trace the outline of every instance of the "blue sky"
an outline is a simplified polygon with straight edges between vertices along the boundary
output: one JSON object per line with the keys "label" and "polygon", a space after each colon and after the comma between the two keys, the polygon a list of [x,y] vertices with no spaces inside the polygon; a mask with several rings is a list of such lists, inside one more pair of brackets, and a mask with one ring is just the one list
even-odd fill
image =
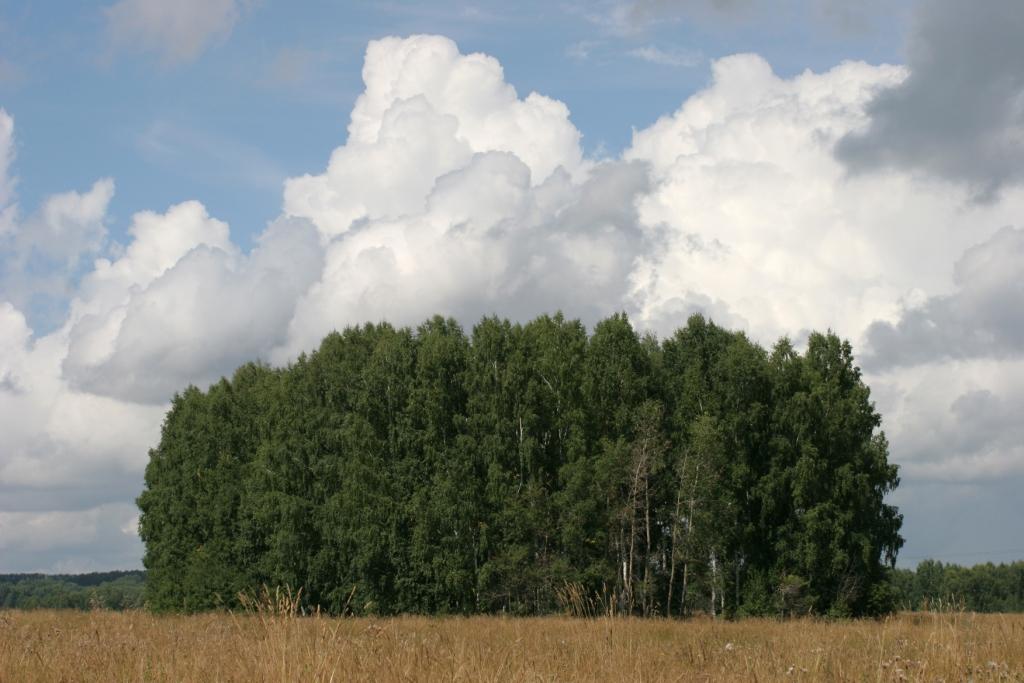
{"label": "blue sky", "polygon": [[664,335],[698,311],[765,344],[829,327],[852,341],[880,411],[904,482],[893,498],[906,515],[904,564],[928,557],[967,562],[1024,557],[1019,486],[1024,483],[1024,189],[1024,46],[1024,8],[1009,0],[974,9],[954,0],[846,3],[835,0],[614,0],[546,3],[280,2],[273,0],[110,0],[100,3],[0,1],[0,396],[0,571],[105,569],[140,565],[133,503],[170,394],[189,383],[206,384],[252,357],[284,364],[336,326],[383,318],[407,325],[438,311],[470,324],[491,311],[520,320],[558,307],[588,323],[623,309],[640,328]]}

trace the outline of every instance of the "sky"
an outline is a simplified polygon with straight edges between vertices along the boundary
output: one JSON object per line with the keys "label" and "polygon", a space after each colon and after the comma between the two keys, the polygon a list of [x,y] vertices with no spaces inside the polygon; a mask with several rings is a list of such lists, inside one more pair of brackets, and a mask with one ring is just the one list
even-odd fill
{"label": "sky", "polygon": [[414,325],[434,313],[454,316],[468,328],[486,313],[522,320],[559,309],[588,323],[623,310],[640,330],[666,336],[698,312],[769,347],[783,336],[800,345],[810,331],[832,329],[852,342],[903,479],[891,499],[904,514],[902,566],[930,558],[966,564],[1024,558],[1024,176],[1024,5],[1016,1],[602,0],[587,2],[282,2],[278,0],[120,0],[97,3],[0,0],[0,572],[75,572],[141,567],[135,498],[171,396],[191,383],[204,387],[250,359],[285,365],[331,330],[371,320]]}

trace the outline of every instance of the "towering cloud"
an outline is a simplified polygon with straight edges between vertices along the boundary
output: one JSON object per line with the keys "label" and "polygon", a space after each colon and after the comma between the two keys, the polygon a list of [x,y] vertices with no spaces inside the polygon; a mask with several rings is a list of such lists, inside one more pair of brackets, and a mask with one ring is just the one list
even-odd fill
{"label": "towering cloud", "polygon": [[453,41],[433,35],[406,39],[388,38],[369,44],[363,74],[366,88],[353,109],[347,143],[334,151],[325,174],[289,180],[285,188],[285,212],[312,220],[326,244],[324,273],[298,305],[287,342],[273,357],[281,362],[313,344],[341,321],[388,319],[401,324],[416,323],[430,310],[470,320],[495,311],[523,318],[559,306],[590,319],[627,306],[628,277],[636,257],[646,248],[633,208],[636,195],[647,190],[647,171],[641,164],[585,161],[565,104],[534,93],[520,99],[494,58],[479,54],[461,55]]}
{"label": "towering cloud", "polygon": [[566,105],[533,92],[523,100],[504,79],[502,67],[495,58],[481,54],[462,55],[453,41],[438,36],[414,36],[407,39],[387,38],[369,43],[363,73],[365,87],[352,112],[347,143],[333,152],[326,173],[288,180],[285,190],[285,213],[311,219],[326,237],[342,234],[359,219],[386,219],[423,211],[427,197],[439,177],[467,166],[473,154],[496,151],[511,153],[528,168],[531,186],[542,183],[559,167],[578,179],[585,166],[579,144],[580,135],[570,121]]}

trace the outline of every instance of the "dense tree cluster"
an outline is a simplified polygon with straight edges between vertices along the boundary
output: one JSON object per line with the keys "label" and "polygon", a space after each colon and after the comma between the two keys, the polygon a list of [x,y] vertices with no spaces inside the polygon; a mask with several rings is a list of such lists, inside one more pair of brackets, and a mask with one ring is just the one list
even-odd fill
{"label": "dense tree cluster", "polygon": [[13,574],[0,575],[0,608],[34,609],[41,608],[52,609],[84,609],[99,608],[119,610],[142,607],[145,576],[143,571],[116,571],[73,575]]}
{"label": "dense tree cluster", "polygon": [[899,596],[898,606],[903,609],[961,609],[980,612],[1024,612],[1024,561],[1002,564],[985,563],[967,567],[930,560],[926,560],[918,564],[916,571],[898,568],[893,574],[892,580]]}
{"label": "dense tree cluster", "polygon": [[623,314],[604,320],[589,335],[581,323],[556,314],[523,325],[486,317],[467,335],[456,322],[436,317],[414,330],[372,324],[327,335],[319,349],[284,369],[249,363],[205,392],[192,387],[175,397],[146,471],[145,490],[138,499],[148,575],[145,599],[154,609],[191,611],[234,604],[239,592],[264,584],[302,588],[304,601],[335,613],[542,613],[556,609],[567,588],[621,611],[676,616],[702,611],[729,615],[801,612],[859,615],[890,609],[896,597],[885,575],[901,544],[901,515],[883,499],[899,482],[879,421],[848,344],[831,334],[813,334],[802,354],[784,339],[771,352],[698,316],[665,341],[639,336]]}

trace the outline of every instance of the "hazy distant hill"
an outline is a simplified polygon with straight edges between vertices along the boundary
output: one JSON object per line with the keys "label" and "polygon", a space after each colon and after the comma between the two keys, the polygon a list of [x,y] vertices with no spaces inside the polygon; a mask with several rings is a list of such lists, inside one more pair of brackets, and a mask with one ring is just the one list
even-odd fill
{"label": "hazy distant hill", "polygon": [[54,608],[88,609],[92,607],[99,607],[117,610],[142,607],[142,593],[145,580],[145,571],[115,571],[68,575],[20,574],[0,574],[0,607],[25,609]]}

